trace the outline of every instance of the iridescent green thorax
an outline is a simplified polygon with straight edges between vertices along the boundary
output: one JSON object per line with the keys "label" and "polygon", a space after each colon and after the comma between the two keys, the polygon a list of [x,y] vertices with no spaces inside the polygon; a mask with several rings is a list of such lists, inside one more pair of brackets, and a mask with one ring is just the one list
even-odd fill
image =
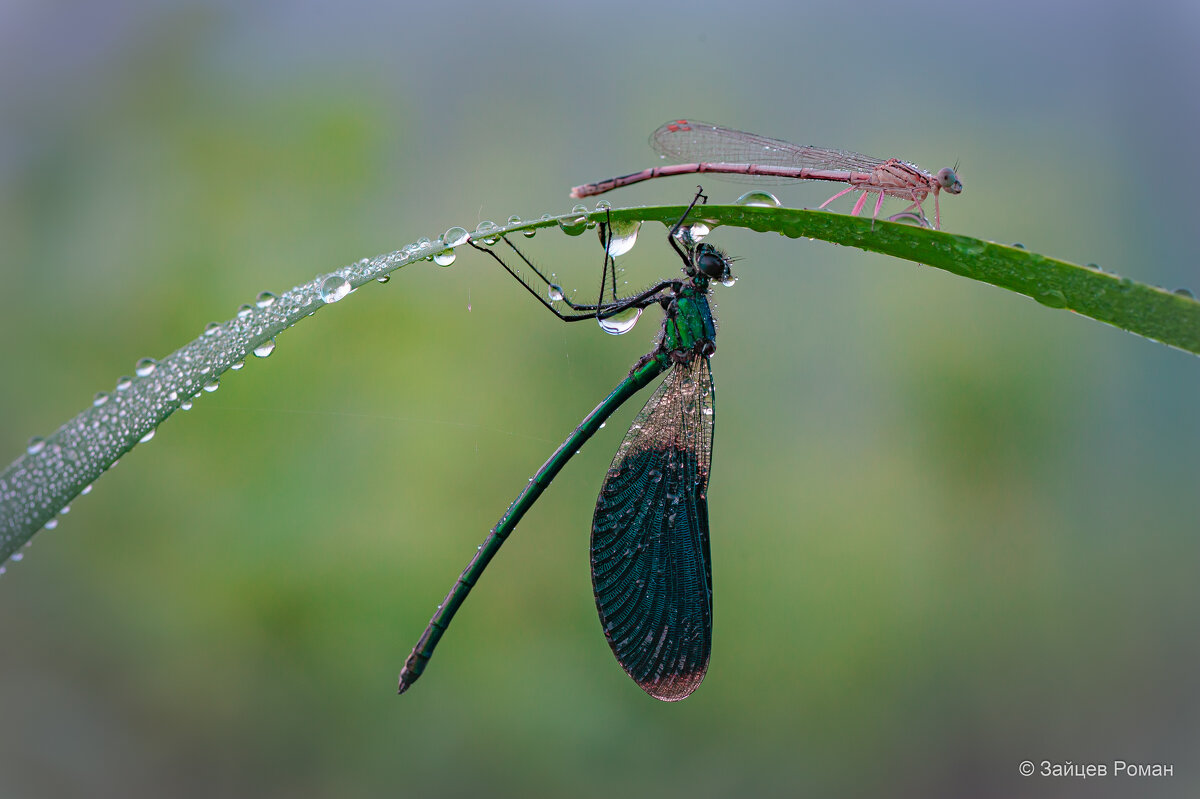
{"label": "iridescent green thorax", "polygon": [[707,295],[708,281],[702,277],[695,277],[692,282],[684,285],[666,310],[663,326],[661,350],[666,353],[691,352],[708,355],[715,350],[716,325]]}

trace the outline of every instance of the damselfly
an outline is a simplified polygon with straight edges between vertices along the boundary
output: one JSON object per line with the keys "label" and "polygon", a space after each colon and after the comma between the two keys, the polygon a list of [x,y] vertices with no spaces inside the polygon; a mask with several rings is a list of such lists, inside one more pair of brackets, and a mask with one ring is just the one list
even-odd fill
{"label": "damselfly", "polygon": [[818,207],[823,208],[847,193],[862,191],[852,210],[858,216],[871,194],[877,194],[873,217],[878,217],[885,195],[900,198],[912,203],[898,217],[916,212],[922,223],[928,224],[921,204],[932,193],[935,204],[935,227],[940,228],[940,191],[961,194],[962,184],[953,168],[945,167],[932,176],[914,164],[896,159],[879,159],[848,151],[800,145],[695,120],[676,120],[663,125],[650,136],[650,144],[662,157],[676,163],[574,187],[570,196],[579,198],[596,195],[624,186],[658,177],[705,172],[751,177],[755,182],[784,182],[788,180],[818,180],[848,183],[849,187],[835,194]]}
{"label": "damselfly", "polygon": [[[694,242],[684,224],[697,202],[708,200],[700,191],[667,236],[684,265],[685,278],[663,281],[633,297],[616,300],[616,266],[611,254],[612,224],[601,227],[605,253],[600,296],[595,305],[574,303],[506,238],[502,241],[547,287],[548,298],[491,249],[471,244],[494,258],[563,321],[606,320],[658,304],[665,313],[656,347],[637,361],[626,377],[579,425],[536,473],[491,531],[444,600],[410,654],[398,679],[401,694],[418,679],[458,608],[514,528],[571,457],[623,403],[665,370],[670,372],[636,417],[611,463],[596,502],[591,539],[591,571],[595,598],[604,633],[619,664],[650,695],[667,702],[685,698],[701,683],[707,669],[711,649],[712,591],[706,494],[710,467],[714,424],[714,394],[709,359],[715,350],[716,325],[707,297],[712,280],[732,284],[731,259],[712,245]],[[606,284],[614,299],[605,301]]]}

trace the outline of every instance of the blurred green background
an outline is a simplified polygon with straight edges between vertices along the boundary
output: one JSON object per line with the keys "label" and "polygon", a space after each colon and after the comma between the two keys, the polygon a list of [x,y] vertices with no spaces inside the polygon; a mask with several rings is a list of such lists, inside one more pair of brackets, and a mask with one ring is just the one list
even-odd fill
{"label": "blurred green background", "polygon": [[[440,598],[528,476],[648,347],[657,319],[618,339],[589,324],[561,326],[489,262],[468,251],[449,269],[416,264],[289,331],[270,360],[252,362],[126,457],[0,580],[0,796],[777,796],[1195,796],[1200,789],[1199,509],[1200,366],[1194,357],[1003,291],[880,255],[721,229],[709,239],[741,257],[737,287],[719,288],[718,425],[710,497],[716,618],[713,659],[705,685],[679,706],[651,701],[615,665],[595,617],[586,560],[592,502],[636,400],[572,462],[497,558],[414,691],[394,697],[396,673]],[[813,3],[396,4],[127,3],[0,4],[0,369],[0,461],[15,459],[30,436],[50,433],[145,356],[163,357],[254,297],[454,226],[567,211],[569,186],[650,166],[646,135],[666,119],[690,115],[797,141],[910,159],[931,170],[957,161],[966,191],[941,205],[946,230],[1006,242],[1171,288],[1200,286],[1195,241],[1200,14],[1192,2],[1137,5]],[[573,285],[591,285],[600,261],[595,238],[541,233],[529,253]],[[1174,763],[1173,778],[1021,778],[1019,761],[1106,762]],[[646,227],[628,266],[632,281],[677,269],[659,228]],[[627,189],[613,203],[686,202],[695,183],[685,178]],[[830,190],[803,184],[776,192],[789,205],[816,206]],[[705,179],[714,202],[731,201],[746,187]]]}

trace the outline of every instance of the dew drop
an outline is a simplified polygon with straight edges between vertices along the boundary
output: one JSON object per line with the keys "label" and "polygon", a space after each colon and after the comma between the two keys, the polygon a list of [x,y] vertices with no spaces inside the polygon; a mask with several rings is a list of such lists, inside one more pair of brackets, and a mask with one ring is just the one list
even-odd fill
{"label": "dew drop", "polygon": [[376,281],[381,284],[385,284],[389,282],[391,278],[390,274],[385,274],[377,277]]}
{"label": "dew drop", "polygon": [[44,438],[39,436],[34,436],[29,439],[26,450],[29,455],[35,455],[42,451],[45,447],[46,442]]}
{"label": "dew drop", "polygon": [[438,253],[433,256],[433,262],[439,266],[446,267],[452,265],[456,258],[456,253],[454,249],[447,249]]}
{"label": "dew drop", "polygon": [[573,207],[569,215],[559,218],[558,223],[561,230],[566,234],[572,236],[576,236],[580,235],[587,229],[588,213],[586,206],[579,204]]}
{"label": "dew drop", "polygon": [[23,560],[24,554],[19,552],[11,554],[10,559],[14,562],[19,562]]}
{"label": "dew drop", "polygon": [[[608,246],[608,255],[614,258],[627,254],[635,246],[640,228],[640,220],[630,222],[614,222],[611,226],[611,239]],[[602,234],[601,239],[602,244],[604,238]]]}
{"label": "dew drop", "polygon": [[778,207],[782,204],[774,195],[768,192],[755,190],[745,193],[736,200],[734,204],[750,207]]}
{"label": "dew drop", "polygon": [[191,399],[183,400],[180,405],[180,409],[185,411],[189,410],[193,407],[193,403]]}
{"label": "dew drop", "polygon": [[1025,249],[1025,245],[1022,243],[1018,242],[1014,242],[1011,246],[1014,248],[1019,249]]}
{"label": "dew drop", "polygon": [[331,275],[324,280],[320,289],[320,294],[321,298],[325,303],[330,304],[335,303],[349,294],[351,289],[350,283],[345,278],[338,275]]}
{"label": "dew drop", "polygon": [[256,357],[265,358],[272,354],[276,346],[275,338],[271,338],[254,348],[253,352]]}
{"label": "dew drop", "polygon": [[1192,291],[1186,288],[1181,287],[1174,290],[1174,294],[1185,297],[1190,299],[1194,299],[1194,295]]}
{"label": "dew drop", "polygon": [[245,365],[245,360],[239,360],[230,365],[230,369],[234,371],[241,370]]}
{"label": "dew drop", "polygon": [[139,360],[135,366],[135,373],[140,377],[147,377],[155,372],[158,363],[152,358],[147,357]]}
{"label": "dew drop", "polygon": [[562,301],[565,295],[561,287],[556,284],[550,284],[547,293],[550,300],[554,302]]}
{"label": "dew drop", "polygon": [[469,237],[468,231],[464,228],[459,226],[455,226],[446,230],[442,236],[442,240],[445,245],[452,248],[466,243]]}
{"label": "dew drop", "polygon": [[248,304],[244,304],[240,306],[237,312],[237,317],[241,319],[245,319],[253,312],[253,308]]}
{"label": "dew drop", "polygon": [[101,391],[96,393],[93,399],[92,403],[94,407],[99,407],[105,404],[109,400],[109,395],[105,392]]}
{"label": "dew drop", "polygon": [[116,382],[116,389],[119,391],[124,391],[128,389],[132,386],[132,379],[128,376],[123,376]]}
{"label": "dew drop", "polygon": [[720,281],[724,287],[731,287],[737,283],[738,277],[734,275],[730,275],[724,279]]}
{"label": "dew drop", "polygon": [[522,220],[519,216],[515,215],[511,215],[507,220],[507,226],[516,226],[521,224]]}
{"label": "dew drop", "polygon": [[59,519],[49,519],[44,526],[44,529],[48,530],[52,530],[56,529],[59,523]]}
{"label": "dew drop", "polygon": [[155,429],[151,429],[143,436],[139,439],[139,443],[144,443],[148,442],[154,438],[156,431]]}
{"label": "dew drop", "polygon": [[1060,290],[1054,289],[1050,289],[1038,294],[1035,298],[1038,302],[1052,308],[1061,308],[1066,307],[1067,303],[1066,297]]}
{"label": "dew drop", "polygon": [[208,382],[203,385],[203,391],[210,393],[215,392],[219,387],[219,379],[215,378]]}
{"label": "dew drop", "polygon": [[474,238],[482,241],[482,243],[488,246],[494,245],[499,240],[499,236],[494,233],[498,230],[497,224],[489,220],[484,220],[477,225]]}
{"label": "dew drop", "polygon": [[523,235],[527,238],[533,238],[537,232],[537,228],[529,228],[522,231]]}
{"label": "dew drop", "polygon": [[263,291],[258,294],[255,303],[258,308],[267,308],[274,304],[277,298],[276,295],[269,291]]}
{"label": "dew drop", "polygon": [[221,332],[221,326],[216,322],[211,322],[204,328],[204,336],[214,336]]}
{"label": "dew drop", "polygon": [[90,493],[93,489],[93,484],[89,484],[81,491],[81,495],[86,495]]}
{"label": "dew drop", "polygon": [[642,309],[638,307],[630,307],[612,316],[598,320],[602,330],[612,335],[621,335],[633,329],[641,315]]}

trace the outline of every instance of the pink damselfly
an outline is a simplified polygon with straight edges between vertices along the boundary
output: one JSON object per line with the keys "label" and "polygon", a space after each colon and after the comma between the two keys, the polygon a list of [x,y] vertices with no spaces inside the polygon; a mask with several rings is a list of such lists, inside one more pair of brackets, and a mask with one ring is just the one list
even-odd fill
{"label": "pink damselfly", "polygon": [[945,167],[932,175],[914,164],[896,159],[879,159],[848,151],[800,145],[694,120],[674,120],[661,126],[650,137],[651,146],[663,157],[677,163],[574,187],[570,196],[578,198],[596,195],[624,186],[659,177],[706,172],[742,177],[758,182],[781,183],[791,180],[818,180],[848,183],[849,187],[837,193],[820,205],[822,209],[847,193],[862,192],[853,208],[852,215],[859,215],[871,194],[877,194],[873,218],[878,217],[885,196],[897,197],[912,203],[895,217],[915,213],[923,223],[928,224],[921,204],[932,193],[935,205],[935,227],[940,228],[939,193],[961,194],[962,184],[953,168]]}

